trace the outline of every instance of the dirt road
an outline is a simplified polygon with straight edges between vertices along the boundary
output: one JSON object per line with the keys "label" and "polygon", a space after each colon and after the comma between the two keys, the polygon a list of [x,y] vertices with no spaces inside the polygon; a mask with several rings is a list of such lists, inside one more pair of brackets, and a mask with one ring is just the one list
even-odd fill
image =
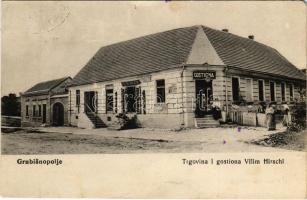
{"label": "dirt road", "polygon": [[40,128],[39,131],[29,130],[27,131],[23,130],[12,133],[2,133],[2,154],[79,154],[112,153],[168,153],[211,152],[252,152],[275,151],[281,151],[281,149],[261,146],[247,143],[253,140],[260,139],[273,132],[268,132],[262,128],[245,127],[197,129],[182,130],[178,132],[169,130],[138,129],[119,131],[114,131],[106,129],[81,129],[65,127],[59,128]]}

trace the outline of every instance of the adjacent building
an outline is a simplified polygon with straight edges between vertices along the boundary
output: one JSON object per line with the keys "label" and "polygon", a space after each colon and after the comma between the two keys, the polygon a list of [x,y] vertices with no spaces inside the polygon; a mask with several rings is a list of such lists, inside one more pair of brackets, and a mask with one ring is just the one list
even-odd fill
{"label": "adjacent building", "polygon": [[116,119],[116,114],[125,113],[129,116],[136,116],[141,126],[148,127],[170,128],[187,127],[200,127],[201,123],[214,124],[211,116],[217,108],[222,110],[222,119],[232,118],[234,110],[243,105],[253,106],[262,103],[276,102],[277,104],[294,102],[302,98],[300,91],[305,87],[305,75],[273,48],[255,41],[254,36],[241,37],[228,32],[228,30],[217,30],[203,26],[194,26],[166,31],[102,47],[88,62],[73,79],[72,84],[69,88],[70,123],[74,126],[89,128],[107,126],[113,123]]}
{"label": "adjacent building", "polygon": [[66,77],[58,79],[42,82],[37,84],[32,87],[25,92],[21,94],[21,122],[22,126],[39,126],[41,125],[52,126],[50,125],[57,126],[69,125],[69,119],[68,112],[69,114],[68,90],[68,86],[72,80],[70,77]]}

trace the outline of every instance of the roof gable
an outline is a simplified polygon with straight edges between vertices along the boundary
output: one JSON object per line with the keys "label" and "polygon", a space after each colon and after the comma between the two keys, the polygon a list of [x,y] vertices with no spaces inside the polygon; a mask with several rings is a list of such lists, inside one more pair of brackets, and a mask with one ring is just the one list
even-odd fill
{"label": "roof gable", "polygon": [[200,64],[207,63],[211,65],[224,65],[223,61],[221,60],[216,51],[209,40],[201,26],[199,26],[193,45],[189,56],[186,62],[186,64]]}

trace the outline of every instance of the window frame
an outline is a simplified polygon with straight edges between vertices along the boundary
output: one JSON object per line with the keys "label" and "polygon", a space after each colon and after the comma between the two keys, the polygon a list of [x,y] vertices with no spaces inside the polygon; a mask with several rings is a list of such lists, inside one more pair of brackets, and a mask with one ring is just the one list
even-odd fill
{"label": "window frame", "polygon": [[29,105],[26,105],[26,117],[29,117]]}
{"label": "window frame", "polygon": [[[269,81],[270,96],[270,100],[271,102],[275,102],[276,100],[276,82],[274,81]],[[273,85],[274,87],[274,100],[272,100],[272,94],[271,87],[271,83],[275,84]]]}
{"label": "window frame", "polygon": [[232,101],[235,102],[236,102],[233,97],[234,97],[233,92],[233,78],[237,78],[238,80],[238,100],[236,101],[240,101],[240,85],[241,85],[240,81],[240,77],[238,76],[231,76],[231,86],[232,92],[231,90],[232,94]]}
{"label": "window frame", "polygon": [[36,105],[33,105],[32,108],[32,117],[36,117]]}
{"label": "window frame", "polygon": [[[110,89],[105,89],[106,104],[106,113],[113,112],[114,110],[114,89],[112,88],[108,88]],[[109,108],[109,102],[108,95],[111,94],[110,96],[112,96],[112,110],[107,109]],[[110,93],[107,92],[109,91],[112,90],[112,92]]]}
{"label": "window frame", "polygon": [[[266,97],[265,88],[266,90],[265,85],[265,80],[263,79],[259,79],[257,80],[258,84],[258,100],[264,102],[262,101],[266,101]],[[260,94],[259,81],[263,82],[262,83],[263,93],[262,96],[263,94],[263,100],[260,100]]]}
{"label": "window frame", "polygon": [[[295,84],[291,83],[289,85],[289,99],[290,101],[294,101],[294,85]],[[291,96],[291,92],[292,90],[292,94]]]}
{"label": "window frame", "polygon": [[[161,104],[167,103],[166,102],[166,83],[165,79],[158,79],[156,80],[155,80],[156,96],[155,101],[156,99],[156,103]],[[165,96],[161,95],[163,98],[164,99],[159,98],[158,93],[158,89],[164,89],[164,95]],[[158,81],[164,81],[164,86],[158,86]],[[160,99],[159,101],[157,100]]]}
{"label": "window frame", "polygon": [[78,88],[78,90],[76,90],[76,100],[75,104],[76,102],[77,112],[80,113],[80,109],[81,99],[81,92]]}
{"label": "window frame", "polygon": [[43,116],[41,114],[42,110],[42,106],[40,105],[38,105],[38,117],[39,117]]}

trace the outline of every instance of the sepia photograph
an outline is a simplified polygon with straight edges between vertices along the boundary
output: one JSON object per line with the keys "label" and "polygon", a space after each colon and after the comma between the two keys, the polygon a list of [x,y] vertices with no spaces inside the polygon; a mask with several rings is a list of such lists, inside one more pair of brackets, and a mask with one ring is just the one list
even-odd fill
{"label": "sepia photograph", "polygon": [[[249,14],[250,18],[240,18],[240,24],[236,21],[216,19],[212,12],[200,15],[196,7],[195,17],[182,20],[178,15],[171,23],[163,22],[152,24],[146,19],[139,18],[138,13],[160,4],[156,2],[117,3],[110,2],[18,2],[3,2],[2,97],[2,154],[68,154],[97,153],[220,152],[275,151],[282,149],[304,151],[304,134],[306,115],[306,68],[305,47],[304,20],[298,15],[277,24],[273,21],[262,21],[263,16]],[[170,4],[170,12],[183,9],[182,3],[163,2]],[[109,21],[110,13],[113,9],[126,11]],[[79,18],[85,11],[87,18]],[[187,6],[193,6],[200,3],[193,2]]]}
{"label": "sepia photograph", "polygon": [[300,1],[164,1],[2,1],[1,48],[1,133],[0,194],[7,197],[81,197],[122,198],[260,198],[306,198],[306,4]]}

